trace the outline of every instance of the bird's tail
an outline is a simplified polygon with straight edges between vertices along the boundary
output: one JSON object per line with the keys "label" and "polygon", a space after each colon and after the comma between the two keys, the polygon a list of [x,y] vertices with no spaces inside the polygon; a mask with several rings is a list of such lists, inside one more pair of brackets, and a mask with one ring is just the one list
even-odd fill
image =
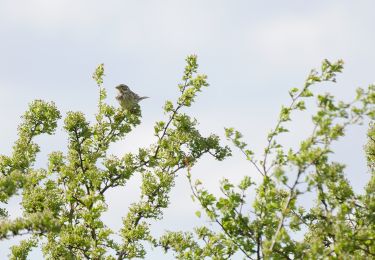
{"label": "bird's tail", "polygon": [[140,101],[144,99],[150,98],[146,96],[142,96],[144,97],[140,97],[139,100]]}

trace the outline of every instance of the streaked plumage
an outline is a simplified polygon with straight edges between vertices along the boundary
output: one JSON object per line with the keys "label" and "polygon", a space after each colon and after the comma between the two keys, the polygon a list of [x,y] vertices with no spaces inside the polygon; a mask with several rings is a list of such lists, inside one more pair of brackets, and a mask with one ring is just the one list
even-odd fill
{"label": "streaked plumage", "polygon": [[133,108],[135,104],[140,103],[138,102],[142,100],[147,98],[149,97],[141,97],[137,94],[130,90],[130,89],[127,85],[123,84],[121,84],[115,87],[118,91],[118,96],[117,94],[116,98],[119,102],[122,108],[129,110]]}

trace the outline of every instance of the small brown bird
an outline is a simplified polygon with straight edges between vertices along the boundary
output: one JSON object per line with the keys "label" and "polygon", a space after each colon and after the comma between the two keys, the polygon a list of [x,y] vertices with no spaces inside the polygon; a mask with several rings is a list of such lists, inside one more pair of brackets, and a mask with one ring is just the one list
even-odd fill
{"label": "small brown bird", "polygon": [[139,101],[140,101],[147,98],[146,96],[142,97],[130,90],[130,89],[127,85],[123,84],[121,84],[115,87],[118,91],[118,95],[116,97],[122,108],[129,110],[133,108],[135,104],[139,103]]}

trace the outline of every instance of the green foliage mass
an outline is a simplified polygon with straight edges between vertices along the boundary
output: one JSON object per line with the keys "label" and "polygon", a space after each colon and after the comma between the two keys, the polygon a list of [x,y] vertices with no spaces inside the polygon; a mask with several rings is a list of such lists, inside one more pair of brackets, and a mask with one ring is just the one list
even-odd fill
{"label": "green foliage mass", "polygon": [[[221,161],[230,154],[229,148],[220,146],[219,139],[215,134],[204,138],[196,128],[197,121],[181,111],[184,107],[191,106],[198,92],[204,87],[208,86],[205,75],[197,74],[198,65],[196,56],[188,56],[182,84],[178,84],[180,95],[177,102],[167,101],[164,109],[167,119],[155,123],[154,132],[156,140],[150,147],[140,148],[137,153],[126,153],[121,158],[106,154],[110,144],[122,139],[141,122],[141,111],[139,105],[130,111],[117,108],[106,103],[106,92],[103,86],[104,64],[99,65],[93,75],[99,89],[99,105],[95,123],[89,123],[82,112],[68,112],[64,121],[64,128],[68,136],[68,153],[57,151],[49,155],[47,169],[34,169],[33,165],[40,148],[33,141],[36,136],[42,134],[53,134],[57,126],[57,121],[61,116],[54,104],[38,100],[30,105],[19,128],[19,139],[15,143],[12,156],[0,156],[0,201],[6,203],[10,197],[19,193],[22,197],[23,217],[18,219],[12,219],[3,208],[0,226],[0,238],[4,239],[21,234],[31,234],[30,239],[23,240],[19,245],[12,248],[12,258],[17,259],[25,259],[32,247],[41,245],[44,255],[48,259],[125,259],[145,256],[144,242],[155,243],[155,239],[150,233],[150,220],[162,218],[163,211],[169,204],[169,194],[179,171],[187,167],[191,167],[206,153]],[[123,227],[117,231],[111,230],[100,218],[107,209],[106,192],[116,187],[125,187],[129,179],[137,175],[142,176],[141,193],[139,200],[130,206],[127,213],[123,218]],[[114,239],[116,234],[122,239]]]}
{"label": "green foliage mass", "polygon": [[[371,85],[366,89],[358,89],[354,101],[348,102],[336,101],[331,94],[316,95],[311,88],[314,84],[322,82],[336,82],[336,75],[342,71],[344,63],[340,60],[334,63],[324,60],[320,71],[312,70],[301,89],[293,88],[289,93],[291,100],[290,104],[282,107],[275,127],[267,136],[267,144],[262,155],[258,158],[242,139],[243,135],[233,128],[226,128],[226,136],[244,155],[246,159],[259,175],[260,181],[256,183],[250,175],[246,175],[238,185],[232,184],[225,178],[221,183],[222,196],[215,196],[204,188],[200,180],[193,181],[191,175],[188,175],[194,198],[201,205],[202,210],[211,222],[219,227],[211,231],[207,226],[199,227],[193,232],[169,232],[160,239],[159,244],[167,251],[173,251],[177,259],[201,259],[207,257],[214,259],[231,259],[240,255],[248,259],[373,259],[375,255],[375,194],[374,183],[375,127],[371,126],[368,134],[369,140],[366,149],[371,177],[364,194],[355,194],[344,174],[345,165],[331,160],[332,143],[344,135],[348,126],[361,123],[366,118],[374,120],[375,86]],[[294,112],[306,110],[305,100],[316,97],[317,111],[312,117],[312,133],[302,141],[297,149],[286,147],[278,141],[280,134],[291,131],[285,126]],[[301,201],[306,193],[316,198],[308,205],[302,205]],[[250,191],[255,191],[255,198],[249,198]],[[202,213],[198,211],[196,216],[201,217]],[[303,237],[297,240],[297,233]]]}
{"label": "green foliage mass", "polygon": [[[54,103],[37,100],[31,103],[18,130],[18,137],[10,156],[0,155],[0,202],[6,204],[12,196],[21,195],[23,214],[20,218],[11,218],[5,208],[0,208],[0,241],[21,235],[29,235],[11,250],[11,259],[26,259],[32,248],[40,246],[46,259],[119,259],[142,258],[146,256],[145,243],[173,252],[177,259],[231,259],[239,255],[248,259],[371,259],[375,257],[375,126],[371,123],[368,135],[368,143],[365,148],[371,176],[363,194],[356,194],[344,174],[345,165],[331,160],[332,144],[344,135],[349,126],[375,117],[375,86],[371,85],[366,89],[358,89],[354,99],[349,102],[338,101],[330,94],[315,95],[312,86],[322,82],[336,82],[336,75],[342,72],[343,62],[323,61],[320,71],[312,70],[301,88],[294,88],[289,91],[291,103],[282,107],[275,126],[266,137],[267,143],[262,155],[258,156],[249,148],[241,133],[233,128],[225,128],[227,138],[243,153],[244,157],[254,169],[259,178],[247,175],[237,185],[224,178],[220,185],[223,196],[216,196],[206,189],[200,180],[193,180],[190,173],[193,167],[205,153],[220,161],[231,155],[230,148],[221,145],[217,135],[202,136],[196,127],[197,121],[181,111],[193,104],[198,93],[208,85],[205,75],[198,74],[197,56],[188,56],[182,80],[178,87],[180,94],[176,102],[166,101],[164,108],[166,120],[154,123],[155,142],[148,147],[139,148],[138,152],[124,154],[121,158],[107,154],[110,145],[125,138],[141,121],[141,110],[137,104],[130,112],[106,103],[106,91],[103,85],[104,65],[100,63],[93,75],[99,91],[98,111],[94,123],[88,122],[84,114],[80,112],[68,112],[64,120],[64,128],[68,137],[68,149],[66,153],[57,150],[49,155],[47,169],[34,169],[34,162],[40,147],[34,142],[35,137],[42,134],[53,135],[61,115]],[[157,239],[150,232],[150,222],[163,218],[163,210],[169,206],[169,195],[178,173],[183,169],[187,170],[193,197],[203,209],[195,213],[199,218],[204,216],[217,226],[207,225],[195,228],[192,232],[169,231]],[[100,218],[107,210],[106,196],[109,190],[118,187],[126,188],[129,180],[135,176],[141,176],[141,194],[137,201],[129,206],[120,230],[112,230]],[[280,135],[290,131],[287,124],[296,110],[306,112],[306,100],[316,99],[316,112],[311,116],[312,131],[306,139],[302,140],[297,148],[288,147],[280,142]],[[305,194],[316,198],[308,205],[301,205]],[[252,190],[255,194],[253,199],[248,195]]]}

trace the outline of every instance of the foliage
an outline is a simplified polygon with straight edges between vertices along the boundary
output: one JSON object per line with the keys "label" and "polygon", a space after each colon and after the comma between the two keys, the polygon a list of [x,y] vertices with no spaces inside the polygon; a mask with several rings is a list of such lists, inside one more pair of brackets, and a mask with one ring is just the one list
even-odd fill
{"label": "foliage", "polygon": [[[322,64],[320,72],[312,70],[301,89],[295,88],[290,90],[291,103],[282,107],[275,128],[267,135],[267,144],[259,161],[254,153],[242,139],[242,133],[232,128],[226,128],[227,138],[240,150],[262,179],[258,184],[249,176],[245,176],[239,184],[235,185],[224,179],[221,184],[222,197],[217,197],[204,188],[200,180],[193,181],[190,174],[188,176],[194,196],[211,222],[216,223],[219,231],[211,230],[204,226],[195,229],[195,232],[169,232],[160,239],[159,245],[167,251],[172,250],[178,259],[202,259],[208,256],[214,259],[230,259],[237,253],[249,259],[371,259],[375,257],[375,190],[374,181],[375,129],[372,125],[369,131],[369,142],[366,149],[372,176],[363,195],[355,194],[344,174],[345,165],[331,160],[332,143],[342,137],[349,125],[361,123],[365,116],[374,120],[375,86],[371,84],[366,90],[358,89],[354,100],[348,103],[336,101],[331,94],[316,95],[317,111],[312,117],[312,133],[295,149],[286,147],[278,141],[280,134],[290,131],[285,124],[291,120],[292,112],[306,110],[305,100],[315,96],[311,88],[315,83],[336,81],[336,74],[343,70],[343,61],[332,63],[326,60]],[[306,194],[315,197],[315,204],[303,205],[301,201],[306,201]],[[256,192],[254,200],[248,197],[250,189]],[[303,234],[303,239],[297,239],[297,233]],[[201,217],[201,212],[197,212],[197,216]]]}
{"label": "foliage", "polygon": [[[48,259],[125,259],[145,256],[144,242],[155,243],[156,239],[150,233],[150,220],[162,218],[163,210],[169,205],[169,194],[179,171],[187,167],[192,167],[206,152],[221,161],[230,154],[229,148],[220,146],[217,135],[202,136],[196,128],[197,121],[181,111],[192,105],[198,92],[204,87],[208,86],[205,75],[197,74],[198,65],[196,56],[189,56],[179,88],[180,94],[177,102],[167,101],[164,107],[167,120],[155,123],[154,132],[156,139],[155,143],[145,148],[140,148],[137,153],[126,153],[120,158],[106,153],[112,143],[121,140],[141,122],[141,111],[138,105],[130,112],[105,103],[106,92],[103,86],[104,64],[99,65],[93,76],[99,88],[98,112],[94,123],[89,123],[82,112],[68,112],[64,121],[64,128],[68,136],[68,153],[57,151],[49,154],[47,169],[34,169],[35,159],[40,147],[34,142],[35,137],[42,134],[53,134],[57,126],[57,120],[62,117],[54,104],[38,100],[31,103],[19,128],[19,138],[16,142],[11,156],[0,155],[0,202],[5,203],[13,196],[18,194],[22,196],[23,217],[14,220],[7,213],[4,207],[1,211],[0,240],[23,234],[30,234],[30,237],[12,248],[12,259],[26,259],[28,252],[34,247],[41,245],[44,255]],[[130,206],[127,213],[123,218],[123,227],[117,232],[110,229],[101,219],[102,214],[107,210],[106,193],[116,187],[125,187],[130,178],[140,174],[142,178],[140,199]]]}
{"label": "foliage", "polygon": [[[368,143],[365,148],[371,176],[363,194],[356,194],[344,174],[345,165],[331,160],[332,144],[343,136],[350,125],[362,123],[366,119],[374,120],[375,86],[371,85],[366,89],[358,89],[352,102],[337,101],[331,94],[315,95],[312,86],[322,82],[336,82],[336,75],[342,72],[343,62],[323,61],[320,71],[312,70],[301,89],[293,88],[289,93],[291,100],[290,104],[282,107],[274,129],[268,134],[264,153],[259,157],[248,146],[241,133],[233,128],[226,128],[226,136],[243,154],[260,178],[246,175],[237,186],[225,178],[221,183],[222,196],[216,196],[208,191],[200,180],[193,180],[190,173],[193,167],[204,154],[209,154],[220,161],[231,155],[229,148],[221,146],[216,135],[202,136],[196,127],[197,121],[181,111],[193,105],[198,92],[208,85],[205,75],[197,74],[197,56],[189,56],[179,88],[180,95],[176,102],[166,101],[164,109],[167,120],[154,123],[155,143],[134,153],[127,153],[120,157],[107,154],[111,144],[125,138],[141,121],[141,111],[138,104],[130,111],[115,107],[106,103],[106,90],[103,85],[104,65],[100,64],[92,76],[99,89],[98,112],[93,123],[88,122],[82,112],[68,112],[64,121],[64,128],[68,136],[68,153],[57,151],[49,155],[47,169],[35,169],[34,164],[40,148],[34,140],[38,135],[54,133],[61,115],[54,103],[37,100],[31,103],[18,130],[18,140],[14,143],[12,155],[0,155],[0,202],[5,205],[12,196],[21,195],[23,214],[21,218],[11,218],[5,208],[0,208],[0,240],[27,234],[27,238],[11,248],[11,259],[25,259],[33,247],[41,246],[46,259],[117,259],[142,258],[146,256],[145,243],[173,252],[178,259],[231,259],[240,255],[249,259],[370,259],[375,257],[375,127],[372,122],[368,133]],[[195,228],[194,232],[181,232],[169,231],[159,238],[152,236],[150,222],[163,218],[163,210],[169,206],[169,196],[177,175],[183,169],[187,169],[193,197],[203,209],[195,214],[201,218],[203,214],[218,227],[211,229],[208,225]],[[112,230],[100,218],[107,210],[106,196],[109,190],[118,187],[126,188],[128,181],[136,175],[142,176],[140,199],[129,207],[120,230]],[[297,148],[290,148],[280,142],[281,134],[289,132],[288,125],[295,111],[306,111],[306,101],[314,97],[317,103],[316,113],[312,117],[312,132],[306,139],[302,140]],[[315,202],[304,206],[307,196],[315,198]],[[248,196],[254,190],[254,198]]]}

